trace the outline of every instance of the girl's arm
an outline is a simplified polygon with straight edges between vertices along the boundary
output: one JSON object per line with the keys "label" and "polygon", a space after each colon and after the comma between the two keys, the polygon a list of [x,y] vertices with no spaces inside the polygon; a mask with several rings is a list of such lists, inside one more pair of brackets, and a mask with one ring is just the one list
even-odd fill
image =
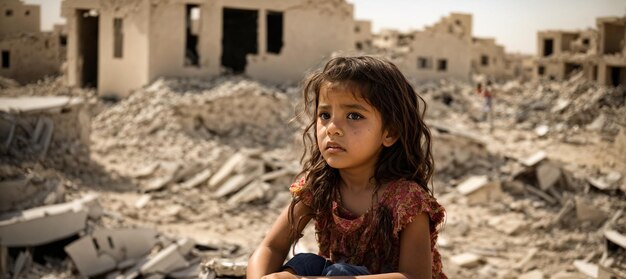
{"label": "girl's arm", "polygon": [[[288,217],[289,213],[289,206],[282,211],[282,212],[255,252],[254,252],[249,260],[247,270],[247,278],[252,279],[257,279],[263,276],[280,271],[280,270],[292,244],[290,230],[290,226]],[[298,228],[298,236],[310,220],[313,212],[310,208],[300,201],[294,208],[294,222],[298,222],[299,218],[304,217]]]}
{"label": "girl's arm", "polygon": [[355,276],[312,277],[308,277],[294,276],[286,273],[280,274],[271,278],[288,278],[345,279],[413,279],[432,278],[432,254],[430,240],[429,217],[424,213],[414,217],[412,222],[408,224],[400,233],[400,245],[399,272],[382,274]]}

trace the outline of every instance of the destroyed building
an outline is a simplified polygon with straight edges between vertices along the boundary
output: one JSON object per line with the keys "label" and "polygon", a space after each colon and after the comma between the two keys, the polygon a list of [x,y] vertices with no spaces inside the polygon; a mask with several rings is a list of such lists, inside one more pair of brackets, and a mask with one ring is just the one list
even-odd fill
{"label": "destroyed building", "polygon": [[586,79],[600,84],[613,86],[626,85],[626,46],[625,42],[626,34],[626,16],[621,17],[601,17],[596,19],[597,30],[591,29],[580,31],[544,31],[538,32],[537,49],[537,57],[534,78],[539,79],[563,80],[581,71]]}
{"label": "destroyed building", "polygon": [[66,40],[61,27],[49,32],[41,32],[40,25],[40,7],[36,5],[28,5],[19,0],[7,0],[0,2],[0,49],[1,53],[0,64],[0,76],[11,78],[21,83],[27,83],[35,81],[47,76],[60,74],[64,56]]}
{"label": "destroyed building", "polygon": [[354,28],[355,44],[355,49],[359,51],[369,49],[372,47],[373,41],[372,43],[373,38],[372,31],[372,22],[367,20],[356,20]]}
{"label": "destroyed building", "polygon": [[461,81],[469,81],[472,75],[482,75],[489,79],[498,80],[520,76],[523,72],[522,59],[506,53],[504,47],[496,43],[494,38],[481,38],[473,37],[472,26],[472,14],[452,13],[436,23],[419,31],[412,31],[405,34],[394,30],[386,30],[377,36],[374,44],[380,48],[394,50],[392,56],[405,74],[415,81],[430,81],[442,79],[453,79]]}
{"label": "destroyed building", "polygon": [[246,75],[259,80],[277,83],[293,83],[299,81],[305,72],[336,51],[355,49],[353,6],[342,0],[313,1],[309,0],[270,1],[250,0],[203,1],[155,1],[143,0],[127,1],[95,0],[91,1],[63,0],[62,13],[67,20],[69,36],[68,55],[68,81],[71,86],[96,87],[100,95],[126,96],[131,90],[144,86],[162,76],[192,77],[215,76],[226,72]]}
{"label": "destroyed building", "polygon": [[538,32],[537,45],[536,77],[554,80],[564,80],[574,73],[582,70],[586,78],[590,80],[595,80],[597,75],[597,70],[594,59],[597,46],[597,31],[590,29],[583,31],[544,31]]}

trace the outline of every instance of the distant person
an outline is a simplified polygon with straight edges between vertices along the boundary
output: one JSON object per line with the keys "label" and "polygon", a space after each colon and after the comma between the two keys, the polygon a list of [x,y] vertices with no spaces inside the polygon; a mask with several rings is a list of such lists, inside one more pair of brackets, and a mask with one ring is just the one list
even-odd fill
{"label": "distant person", "polygon": [[481,120],[484,121],[489,120],[490,130],[494,129],[493,128],[493,89],[491,81],[487,81],[486,86],[483,88],[482,83],[478,83],[476,89],[476,93],[483,98],[483,103],[482,112],[483,112]]}
{"label": "distant person", "polygon": [[[394,64],[383,59],[366,56],[333,58],[321,69],[306,77],[303,89],[305,110],[311,113],[311,121],[304,131],[306,161],[298,179],[289,189],[293,197],[291,204],[285,208],[248,262],[247,278],[299,278],[303,276],[322,278],[337,276],[358,276],[364,278],[447,278],[443,272],[441,256],[435,246],[438,233],[437,229],[444,217],[444,208],[436,201],[428,187],[434,170],[431,148],[431,134],[424,121],[425,103]],[[315,227],[319,248],[319,254],[302,253],[283,263],[291,247],[300,237],[303,229],[311,219],[315,219]]]}

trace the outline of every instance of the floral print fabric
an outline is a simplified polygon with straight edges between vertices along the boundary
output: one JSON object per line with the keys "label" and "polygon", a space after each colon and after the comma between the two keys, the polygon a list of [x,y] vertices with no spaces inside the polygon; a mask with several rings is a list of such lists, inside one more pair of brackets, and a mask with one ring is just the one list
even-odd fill
{"label": "floral print fabric", "polygon": [[[315,220],[315,227],[319,248],[319,254],[335,263],[345,263],[364,266],[373,274],[379,273],[394,272],[398,271],[400,244],[400,231],[411,222],[414,217],[424,213],[430,217],[430,236],[432,256],[432,278],[447,278],[443,272],[441,257],[436,247],[438,232],[437,228],[441,223],[445,215],[445,210],[430,194],[415,182],[404,180],[399,180],[388,183],[383,189],[376,204],[367,212],[361,216],[357,216],[343,207],[335,200],[332,204],[332,216],[326,220]],[[393,235],[391,240],[384,242],[375,237],[378,226],[378,219],[375,215],[384,208],[392,214]],[[290,186],[290,191],[293,196],[299,197],[304,204],[311,207],[313,196],[311,192],[304,188],[305,180],[301,179]],[[391,256],[383,255],[383,248],[387,245],[392,245]]]}

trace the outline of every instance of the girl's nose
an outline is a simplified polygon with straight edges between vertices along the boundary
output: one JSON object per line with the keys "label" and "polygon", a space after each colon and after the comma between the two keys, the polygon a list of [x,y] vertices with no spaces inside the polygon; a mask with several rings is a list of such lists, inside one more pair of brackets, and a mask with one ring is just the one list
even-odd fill
{"label": "girl's nose", "polygon": [[343,134],[343,133],[340,126],[338,124],[336,120],[332,119],[331,119],[328,124],[327,129],[327,134],[329,135],[342,136]]}

